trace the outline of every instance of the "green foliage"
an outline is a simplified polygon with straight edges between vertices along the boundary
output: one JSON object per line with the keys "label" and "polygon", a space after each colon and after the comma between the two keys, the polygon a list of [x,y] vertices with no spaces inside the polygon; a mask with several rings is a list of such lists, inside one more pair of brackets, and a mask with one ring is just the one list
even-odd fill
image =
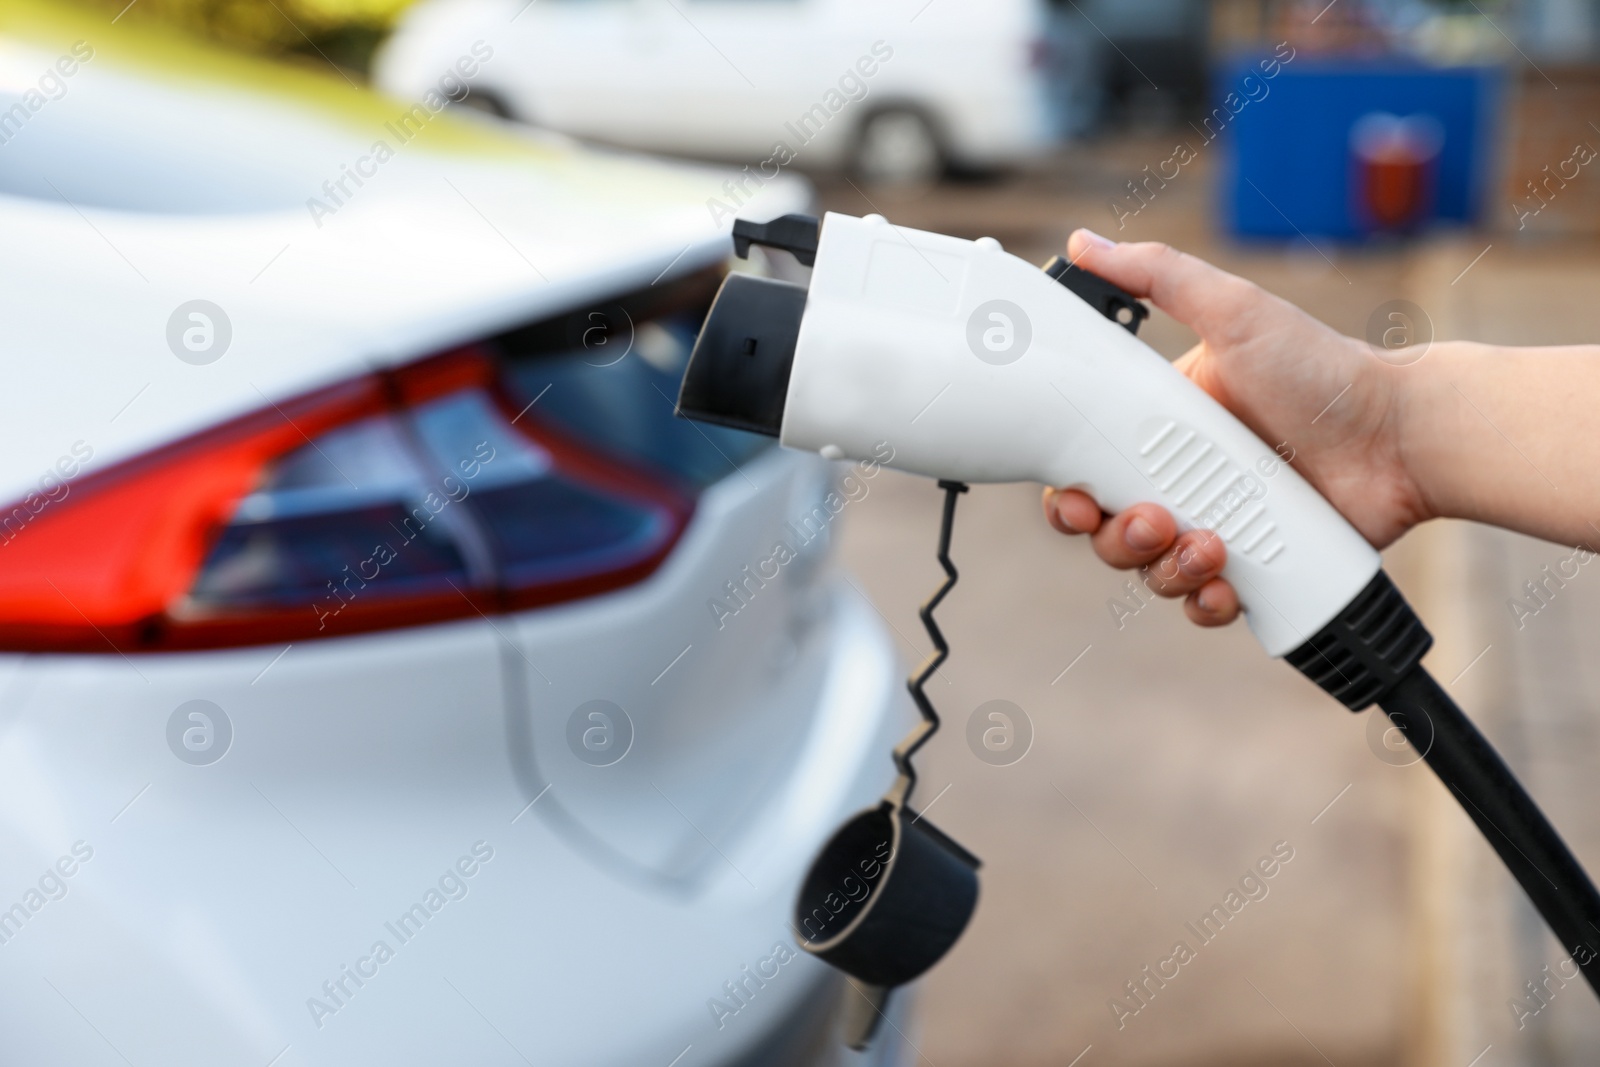
{"label": "green foliage", "polygon": [[130,8],[127,0],[77,0],[78,5],[122,14],[120,20],[176,28],[232,48],[272,55],[300,55],[315,59],[324,59],[365,74],[375,48],[412,0],[136,0]]}

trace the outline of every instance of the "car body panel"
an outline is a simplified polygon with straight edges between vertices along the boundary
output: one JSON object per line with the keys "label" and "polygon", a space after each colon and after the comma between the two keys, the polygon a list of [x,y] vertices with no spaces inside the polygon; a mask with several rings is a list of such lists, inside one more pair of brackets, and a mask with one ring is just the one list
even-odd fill
{"label": "car body panel", "polygon": [[[290,1045],[304,1063],[521,1063],[521,1054],[572,1065],[668,1060],[692,1043],[684,1064],[719,1063],[743,1054],[823,980],[822,966],[794,949],[787,919],[798,868],[831,828],[831,818],[869,802],[889,774],[883,750],[901,724],[880,714],[893,684],[871,609],[847,597],[829,638],[830,707],[795,743],[814,754],[772,787],[764,833],[718,840],[721,857],[690,891],[645,884],[600,865],[542,810],[560,790],[535,803],[508,760],[505,741],[522,709],[507,706],[497,628],[478,621],[296,646],[275,663],[270,649],[140,658],[136,667],[113,656],[8,663],[7,718],[0,740],[0,838],[8,908],[79,841],[94,851],[53,899],[0,945],[0,1022],[18,1062],[181,1062],[267,1061]],[[198,696],[224,708],[235,729],[231,750],[211,766],[186,766],[164,748],[164,726],[174,707]],[[393,924],[480,841],[494,854],[404,943]],[[795,953],[745,1009],[719,1019],[706,1005],[781,944]],[[382,942],[394,953],[339,1004],[323,988]],[[825,757],[832,773],[812,773]]]}
{"label": "car body panel", "polygon": [[[820,726],[807,711],[814,706],[830,717],[863,692],[888,692],[871,656],[828,663],[838,612],[829,602],[826,556],[831,530],[814,516],[830,514],[821,501],[835,487],[829,466],[771,450],[702,496],[694,523],[655,581],[626,593],[519,618],[514,636],[523,654],[511,662],[530,709],[530,733],[513,747],[531,791],[551,786],[551,809],[560,809],[615,860],[638,876],[681,892],[727,872],[724,841],[744,839],[754,826],[769,837],[792,822],[792,814],[780,814],[782,785],[794,773],[816,784],[863,773],[864,752],[835,738],[826,756],[805,751],[806,736]],[[571,757],[568,716],[594,698],[613,701],[632,719],[632,752],[615,766],[594,767]],[[601,673],[590,665],[613,657],[624,648],[635,668]],[[759,569],[780,540],[797,550],[790,562]],[[774,856],[757,840],[763,863],[791,864],[796,856]],[[743,601],[727,590],[735,582]],[[792,866],[780,876],[798,877]]]}

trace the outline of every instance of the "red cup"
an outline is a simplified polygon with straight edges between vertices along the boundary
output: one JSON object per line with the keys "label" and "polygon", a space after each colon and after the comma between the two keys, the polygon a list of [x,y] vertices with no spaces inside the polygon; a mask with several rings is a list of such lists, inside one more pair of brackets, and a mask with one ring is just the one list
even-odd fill
{"label": "red cup", "polygon": [[1351,129],[1350,140],[1354,179],[1355,215],[1363,227],[1370,231],[1400,232],[1413,229],[1431,217],[1436,199],[1437,163],[1444,139],[1443,126],[1429,114],[1418,114],[1402,117],[1384,112],[1371,112],[1359,119]]}

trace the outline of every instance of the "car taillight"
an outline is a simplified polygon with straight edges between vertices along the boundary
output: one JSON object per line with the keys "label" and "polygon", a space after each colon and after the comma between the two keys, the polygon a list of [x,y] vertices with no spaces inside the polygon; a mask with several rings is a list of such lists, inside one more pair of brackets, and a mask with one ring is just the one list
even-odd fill
{"label": "car taillight", "polygon": [[541,605],[620,587],[652,573],[680,534],[693,506],[685,495],[639,469],[596,453],[512,403],[488,358],[477,350],[464,350],[284,402],[73,483],[68,493],[12,528],[0,517],[0,648],[15,650],[124,651],[210,647],[307,639]]}

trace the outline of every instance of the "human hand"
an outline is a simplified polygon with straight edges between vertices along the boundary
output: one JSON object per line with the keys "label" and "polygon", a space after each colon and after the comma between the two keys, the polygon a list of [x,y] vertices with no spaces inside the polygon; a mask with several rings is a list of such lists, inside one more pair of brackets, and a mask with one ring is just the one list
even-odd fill
{"label": "human hand", "polygon": [[[1429,515],[1423,498],[1402,461],[1399,425],[1404,404],[1398,368],[1377,358],[1365,344],[1343,335],[1254,284],[1160,243],[1117,244],[1081,228],[1068,241],[1071,261],[1152,303],[1200,335],[1200,342],[1173,364],[1288,460],[1376,547],[1383,547]],[[1150,590],[1165,597],[1185,597],[1185,615],[1201,626],[1224,625],[1239,615],[1239,601],[1233,588],[1220,576],[1227,550],[1219,536],[1200,528],[1179,534],[1175,520],[1162,506],[1143,502],[1110,517],[1085,492],[1046,488],[1043,503],[1048,521],[1064,534],[1090,534],[1096,554],[1118,569],[1144,568]]]}

